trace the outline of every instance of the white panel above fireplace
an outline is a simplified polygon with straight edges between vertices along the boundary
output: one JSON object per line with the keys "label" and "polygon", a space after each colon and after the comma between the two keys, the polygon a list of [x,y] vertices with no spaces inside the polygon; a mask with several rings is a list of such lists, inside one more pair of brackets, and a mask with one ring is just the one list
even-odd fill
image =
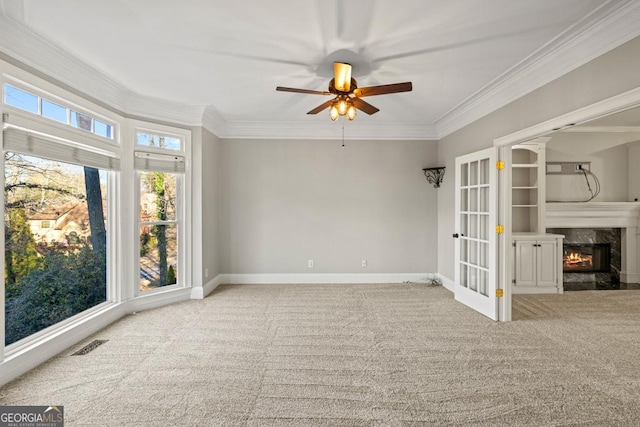
{"label": "white panel above fireplace", "polygon": [[545,212],[545,223],[547,228],[619,228],[638,227],[640,216],[640,202],[600,202],[556,203],[547,202]]}

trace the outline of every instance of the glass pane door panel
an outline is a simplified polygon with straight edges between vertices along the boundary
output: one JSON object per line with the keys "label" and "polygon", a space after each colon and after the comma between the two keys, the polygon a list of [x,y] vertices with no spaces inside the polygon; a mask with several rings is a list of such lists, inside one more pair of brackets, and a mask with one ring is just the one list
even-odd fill
{"label": "glass pane door panel", "polygon": [[468,287],[468,268],[466,264],[462,263],[460,263],[460,285],[464,287]]}
{"label": "glass pane door panel", "polygon": [[478,210],[478,188],[471,188],[470,191],[469,201],[470,205],[469,210],[471,212],[477,212]]}
{"label": "glass pane door panel", "polygon": [[478,215],[474,214],[470,214],[469,217],[469,229],[467,234],[464,234],[471,238],[478,238]]}
{"label": "glass pane door panel", "polygon": [[469,163],[469,180],[470,185],[477,185],[478,183],[478,161],[474,161]]}
{"label": "glass pane door panel", "polygon": [[469,185],[468,170],[468,165],[469,164],[465,163],[460,165],[460,184],[463,188],[464,187]]}
{"label": "glass pane door panel", "polygon": [[488,268],[488,255],[487,253],[488,249],[488,245],[485,243],[479,243],[479,264],[481,267]]}
{"label": "glass pane door panel", "polygon": [[478,285],[478,271],[476,267],[469,266],[468,270],[469,276],[468,288],[474,291],[477,291]]}
{"label": "glass pane door panel", "polygon": [[467,236],[469,235],[468,224],[468,215],[466,214],[461,214],[460,217],[460,232],[463,236]]}
{"label": "glass pane door panel", "polygon": [[461,189],[460,194],[460,211],[463,212],[469,211],[468,210],[469,205],[468,201],[468,197],[469,197],[468,193],[468,189]]}
{"label": "glass pane door panel", "polygon": [[479,232],[479,238],[482,240],[487,241],[489,240],[489,236],[488,232],[489,228],[489,219],[488,215],[480,215],[479,218],[480,229]]}
{"label": "glass pane door panel", "polygon": [[490,167],[489,160],[487,159],[482,159],[480,162],[479,180],[479,184],[488,184],[489,182],[489,175]]}
{"label": "glass pane door panel", "polygon": [[468,260],[468,240],[463,238],[460,241],[460,261],[467,262]]}
{"label": "glass pane door panel", "polygon": [[472,240],[470,241],[469,242],[469,264],[474,265],[478,265],[478,242]]}
{"label": "glass pane door panel", "polygon": [[487,296],[488,296],[488,285],[487,287],[488,281],[488,272],[486,271],[480,271],[480,275],[479,288],[478,290],[480,294]]}
{"label": "glass pane door panel", "polygon": [[488,212],[489,194],[489,187],[482,187],[480,188],[479,201],[479,211],[482,212]]}

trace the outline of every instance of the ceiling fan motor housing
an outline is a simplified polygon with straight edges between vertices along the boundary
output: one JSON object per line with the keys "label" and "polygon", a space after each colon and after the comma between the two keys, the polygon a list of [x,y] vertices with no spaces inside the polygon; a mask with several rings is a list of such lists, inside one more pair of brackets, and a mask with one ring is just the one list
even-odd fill
{"label": "ceiling fan motor housing", "polygon": [[348,92],[342,91],[337,90],[335,87],[335,78],[334,78],[329,82],[329,85],[328,89],[331,93],[338,94],[352,94],[355,89],[357,89],[357,81],[353,78],[351,78],[350,89]]}

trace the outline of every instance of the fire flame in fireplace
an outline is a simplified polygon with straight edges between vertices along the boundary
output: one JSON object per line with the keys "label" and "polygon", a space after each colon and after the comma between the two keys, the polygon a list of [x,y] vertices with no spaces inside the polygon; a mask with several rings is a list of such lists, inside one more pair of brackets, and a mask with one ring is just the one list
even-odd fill
{"label": "fire flame in fireplace", "polygon": [[592,266],[592,255],[587,255],[573,252],[564,256],[563,259],[564,269],[572,269],[583,268]]}

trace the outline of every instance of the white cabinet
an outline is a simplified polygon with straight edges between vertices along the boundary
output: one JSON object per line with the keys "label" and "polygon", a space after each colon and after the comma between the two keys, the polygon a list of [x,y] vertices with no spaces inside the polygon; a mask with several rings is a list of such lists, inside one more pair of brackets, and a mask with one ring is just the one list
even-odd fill
{"label": "white cabinet", "polygon": [[562,242],[564,236],[555,234],[515,233],[512,236],[514,249],[513,254],[513,269],[514,277],[512,290],[514,294],[521,293],[563,293],[562,270]]}

